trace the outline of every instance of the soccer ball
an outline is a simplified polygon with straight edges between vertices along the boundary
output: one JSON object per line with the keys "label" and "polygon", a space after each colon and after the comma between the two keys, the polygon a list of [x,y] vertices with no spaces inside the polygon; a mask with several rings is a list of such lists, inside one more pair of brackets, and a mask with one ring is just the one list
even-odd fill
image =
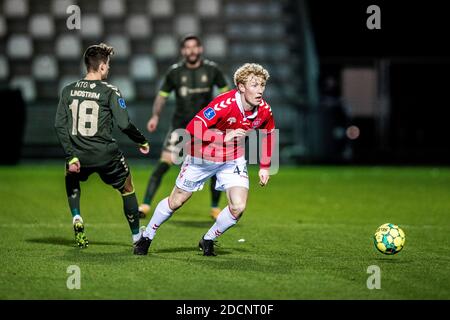
{"label": "soccer ball", "polygon": [[403,230],[398,226],[390,223],[387,223],[380,226],[376,231],[374,235],[374,243],[377,250],[384,254],[391,255],[395,254],[399,252],[403,249],[405,242],[405,234]]}

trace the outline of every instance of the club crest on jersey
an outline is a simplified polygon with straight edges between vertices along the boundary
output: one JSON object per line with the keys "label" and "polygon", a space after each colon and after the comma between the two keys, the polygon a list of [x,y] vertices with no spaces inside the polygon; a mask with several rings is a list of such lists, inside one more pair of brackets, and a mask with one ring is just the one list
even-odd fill
{"label": "club crest on jersey", "polygon": [[258,127],[261,123],[261,119],[258,118],[256,119],[252,122],[252,127],[254,128]]}
{"label": "club crest on jersey", "polygon": [[91,89],[93,89],[97,86],[96,85],[95,83],[91,83],[90,86]]}
{"label": "club crest on jersey", "polygon": [[234,123],[236,123],[236,121],[237,121],[235,117],[231,117],[226,120],[228,123],[230,125]]}
{"label": "club crest on jersey", "polygon": [[125,102],[123,98],[119,98],[118,101],[119,104],[122,109],[126,109],[126,106]]}

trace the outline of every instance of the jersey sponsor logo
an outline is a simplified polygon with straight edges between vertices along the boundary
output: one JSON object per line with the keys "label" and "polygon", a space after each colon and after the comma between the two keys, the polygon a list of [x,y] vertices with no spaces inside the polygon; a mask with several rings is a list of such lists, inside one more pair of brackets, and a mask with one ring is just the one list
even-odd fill
{"label": "jersey sponsor logo", "polygon": [[243,128],[244,129],[248,129],[246,130],[250,129],[251,125],[251,122],[249,120],[245,119],[241,121],[240,120],[240,124]]}
{"label": "jersey sponsor logo", "polygon": [[215,110],[214,112],[213,108],[209,108],[207,109],[203,112],[203,116],[204,115],[206,119],[210,120],[214,118],[216,115]]}
{"label": "jersey sponsor logo", "polygon": [[237,122],[236,118],[235,117],[231,117],[227,119],[228,124],[230,125]]}
{"label": "jersey sponsor logo", "polygon": [[188,88],[188,93],[191,94],[197,94],[206,93],[212,90],[210,89],[212,88],[206,87],[202,88]]}
{"label": "jersey sponsor logo", "polygon": [[92,89],[94,89],[96,86],[96,84],[94,83],[92,83],[88,86]]}
{"label": "jersey sponsor logo", "polygon": [[187,187],[188,188],[195,188],[197,184],[197,182],[185,179],[183,182],[183,186]]}
{"label": "jersey sponsor logo", "polygon": [[80,87],[83,88],[88,88],[88,82],[84,81],[78,81],[75,86],[75,87],[80,88]]}
{"label": "jersey sponsor logo", "polygon": [[126,107],[125,100],[123,98],[119,98],[118,101],[119,104],[122,109],[126,109]]}
{"label": "jersey sponsor logo", "polygon": [[186,86],[181,86],[179,89],[179,94],[181,97],[185,97],[189,95],[196,94],[200,94],[207,93],[211,91],[211,88],[207,87],[194,88],[190,88]]}

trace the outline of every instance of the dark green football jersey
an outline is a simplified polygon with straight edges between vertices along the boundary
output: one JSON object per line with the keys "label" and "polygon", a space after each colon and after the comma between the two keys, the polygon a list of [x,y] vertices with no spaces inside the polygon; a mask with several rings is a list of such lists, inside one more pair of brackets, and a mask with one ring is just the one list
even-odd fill
{"label": "dark green football jersey", "polygon": [[130,121],[125,102],[118,88],[104,81],[98,80],[80,80],[64,87],[61,94],[55,119],[55,126],[58,137],[66,155],[66,159],[70,160],[75,157],[79,159],[82,166],[98,166],[107,163],[121,151],[112,135],[112,131],[114,123],[132,140],[140,145],[146,143],[146,139]]}
{"label": "dark green football jersey", "polygon": [[182,62],[172,65],[167,72],[164,78],[159,94],[166,97],[174,90],[176,95],[176,109],[172,121],[173,128],[185,128],[188,123],[196,114],[200,110],[208,104],[213,99],[213,87],[216,86],[223,92],[228,90],[227,83],[224,75],[215,62],[204,59],[199,67],[194,69],[189,68]]}

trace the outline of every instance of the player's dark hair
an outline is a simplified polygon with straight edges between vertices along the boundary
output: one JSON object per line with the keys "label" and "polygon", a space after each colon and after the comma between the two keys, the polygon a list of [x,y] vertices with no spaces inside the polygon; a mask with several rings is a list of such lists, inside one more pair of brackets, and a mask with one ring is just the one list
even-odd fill
{"label": "player's dark hair", "polygon": [[196,35],[192,34],[188,34],[188,35],[183,36],[180,41],[180,48],[184,47],[185,43],[189,40],[195,40],[197,41],[197,45],[200,46],[202,45],[200,38]]}
{"label": "player's dark hair", "polygon": [[113,55],[114,51],[113,47],[107,45],[103,43],[99,43],[101,44],[89,46],[86,50],[84,54],[84,62],[86,66],[88,73],[91,69],[93,71],[97,71],[101,63],[107,63],[109,57]]}

